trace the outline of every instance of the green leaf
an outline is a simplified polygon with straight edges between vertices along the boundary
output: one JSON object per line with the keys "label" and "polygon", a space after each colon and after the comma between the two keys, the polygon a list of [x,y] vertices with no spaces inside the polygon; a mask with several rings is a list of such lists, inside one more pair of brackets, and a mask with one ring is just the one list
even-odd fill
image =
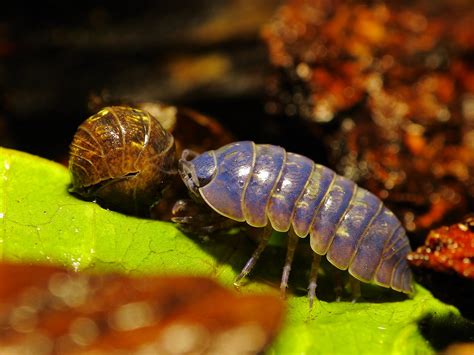
{"label": "green leaf", "polygon": [[[0,254],[3,260],[49,262],[77,269],[91,269],[95,271],[118,271],[128,273],[175,273],[214,276],[227,285],[231,285],[233,279],[250,255],[254,245],[240,234],[228,234],[216,238],[194,239],[183,234],[171,223],[135,218],[103,209],[94,203],[79,200],[67,192],[70,179],[67,169],[60,165],[28,154],[0,148],[0,216],[2,227],[0,238]],[[278,354],[432,354],[454,340],[473,340],[474,325],[460,316],[458,310],[439,301],[419,285],[416,294],[411,300],[390,290],[364,284],[363,293],[367,295],[366,302],[333,302],[332,278],[325,275],[320,276],[318,294],[321,298],[310,312],[305,292],[305,283],[308,277],[309,255],[299,255],[293,268],[290,286],[296,293],[288,298],[288,314],[284,328],[268,353]],[[282,243],[275,242],[264,254],[243,292],[266,291],[271,289],[269,283],[277,284],[285,252]],[[304,245],[297,249],[307,253],[310,248]]]}

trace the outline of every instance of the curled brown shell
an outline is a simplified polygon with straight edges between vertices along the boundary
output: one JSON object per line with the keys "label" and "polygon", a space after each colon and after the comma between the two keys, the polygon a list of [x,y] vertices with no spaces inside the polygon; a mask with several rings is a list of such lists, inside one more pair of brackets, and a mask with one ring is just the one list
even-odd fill
{"label": "curled brown shell", "polygon": [[163,128],[157,120],[147,112],[134,108],[122,106],[113,106],[104,108],[96,114],[90,117],[80,125],[70,146],[69,168],[72,175],[72,185],[70,191],[88,200],[95,200],[105,207],[127,213],[142,215],[148,215],[150,207],[158,201],[169,177],[175,170],[175,148],[173,136]]}

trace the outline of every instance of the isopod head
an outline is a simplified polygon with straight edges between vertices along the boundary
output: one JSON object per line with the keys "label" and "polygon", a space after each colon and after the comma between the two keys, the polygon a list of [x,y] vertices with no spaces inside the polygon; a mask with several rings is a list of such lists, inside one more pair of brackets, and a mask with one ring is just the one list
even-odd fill
{"label": "isopod head", "polygon": [[179,172],[183,181],[191,193],[192,198],[193,197],[199,198],[199,188],[201,188],[208,184],[216,174],[216,165],[217,167],[215,156],[213,153],[207,152],[199,155],[198,154],[188,150],[184,150],[181,158],[179,161]]}
{"label": "isopod head", "polygon": [[164,129],[157,120],[147,112],[131,107],[114,106],[105,108],[89,118],[80,125],[70,146],[69,168],[72,176],[71,192],[78,195],[87,200],[95,200],[104,207],[127,213],[139,215],[148,215],[150,207],[158,201],[164,188],[170,176],[174,173],[176,161],[174,140],[172,135]]}

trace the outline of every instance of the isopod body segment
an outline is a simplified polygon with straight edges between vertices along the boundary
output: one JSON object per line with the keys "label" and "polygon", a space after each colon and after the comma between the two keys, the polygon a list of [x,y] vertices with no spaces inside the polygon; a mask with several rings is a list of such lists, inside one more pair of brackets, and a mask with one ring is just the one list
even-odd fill
{"label": "isopod body segment", "polygon": [[[348,270],[350,274],[360,281],[373,283],[407,293],[412,292],[412,275],[405,257],[411,249],[404,229],[398,219],[376,196],[326,167],[315,163],[307,157],[286,151],[278,146],[242,141],[229,144],[216,150],[194,155],[185,150],[179,165],[181,177],[191,192],[220,214],[236,221],[245,222],[253,227],[272,228],[277,231],[288,232],[296,239],[310,236],[310,245],[316,256],[325,255],[331,264],[342,270]],[[260,251],[256,251],[240,275],[245,277],[266,245],[259,245]],[[289,251],[282,281],[285,288],[293,255],[289,245]]]}

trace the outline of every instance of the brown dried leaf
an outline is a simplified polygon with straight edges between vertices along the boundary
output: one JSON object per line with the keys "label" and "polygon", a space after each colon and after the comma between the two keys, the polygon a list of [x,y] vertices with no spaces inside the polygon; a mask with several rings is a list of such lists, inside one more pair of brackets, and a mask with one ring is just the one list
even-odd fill
{"label": "brown dried leaf", "polygon": [[242,296],[221,287],[213,280],[201,277],[172,276],[168,277],[128,277],[116,275],[93,275],[72,272],[54,267],[35,265],[0,264],[0,327],[2,334],[0,346],[5,353],[14,354],[29,353],[42,354],[107,354],[118,350],[148,354],[177,354],[198,353],[202,354],[249,353],[259,353],[270,343],[282,323],[283,303],[278,297],[271,295],[252,295]]}

